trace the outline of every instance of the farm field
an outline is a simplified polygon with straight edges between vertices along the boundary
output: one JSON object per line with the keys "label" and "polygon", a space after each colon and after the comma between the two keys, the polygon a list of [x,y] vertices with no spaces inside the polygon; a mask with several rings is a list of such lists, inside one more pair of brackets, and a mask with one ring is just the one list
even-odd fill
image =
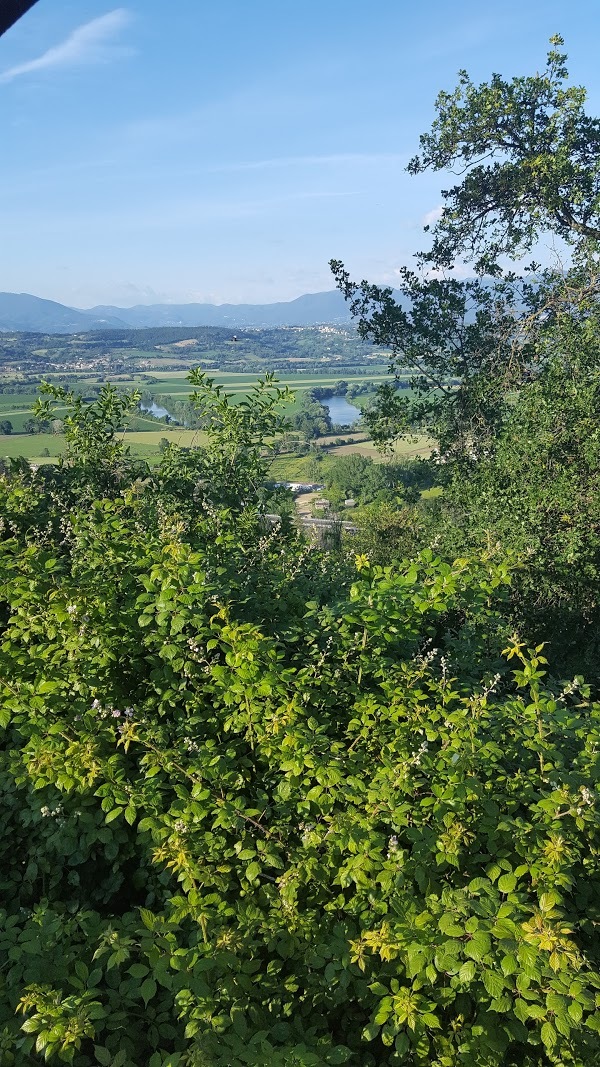
{"label": "farm field", "polygon": [[[385,379],[388,375],[385,367],[375,366],[367,372],[358,374],[335,372],[329,369],[321,374],[311,371],[292,373],[283,373],[276,375],[279,383],[292,385],[309,384],[315,385],[332,384],[342,379],[346,381],[357,381],[372,380],[376,378]],[[254,375],[246,372],[207,371],[208,376],[213,379],[219,384],[250,385],[265,374],[259,373]],[[184,382],[189,371],[171,371],[167,372],[147,371],[148,375],[160,381]]]}
{"label": "farm field", "polygon": [[342,445],[331,449],[329,453],[334,455],[359,454],[372,458],[377,462],[384,462],[388,459],[393,460],[413,458],[420,456],[428,455],[432,451],[433,444],[431,440],[423,435],[419,435],[414,438],[397,442],[390,454],[383,457],[371,441],[367,441]]}
{"label": "farm field", "polygon": [[[0,457],[24,457],[36,463],[54,462],[64,449],[63,435],[50,433],[26,434],[23,426],[31,417],[31,409],[36,397],[35,392],[21,393],[0,393],[0,419],[10,420],[13,430],[11,434],[0,435]],[[170,426],[140,412],[130,416],[125,439],[134,456],[151,460],[159,456],[159,443],[164,439],[184,447],[203,445],[207,439],[201,432]],[[368,373],[346,374],[328,368],[322,375],[315,371],[281,374],[277,383],[296,391],[296,399],[285,408],[290,417],[300,404],[303,392],[315,386],[331,387],[341,380],[359,383],[385,381],[387,374],[383,366],[373,366]],[[140,375],[111,375],[120,387],[166,397],[185,398],[194,388],[186,381],[187,371],[157,370]],[[216,371],[208,374],[235,402],[245,400],[262,373]],[[307,457],[290,456],[275,459],[275,471],[290,469],[288,473],[275,473],[274,477],[289,480],[306,477]],[[332,449],[331,453],[344,454],[353,451],[379,460],[379,455],[364,434],[357,434],[351,443]],[[81,373],[71,385],[91,394],[99,387],[98,376]],[[403,455],[420,454],[420,446],[410,446]],[[353,402],[359,407],[368,397],[363,395]],[[63,416],[65,408],[59,407],[55,409],[57,419]],[[323,438],[321,444],[329,445],[334,438]]]}
{"label": "farm field", "polygon": [[[0,435],[0,459],[23,457],[33,462],[41,464],[55,461],[64,449],[64,437],[50,433],[42,433],[33,435],[23,434]],[[49,453],[48,457],[41,454],[46,448]]]}
{"label": "farm field", "polygon": [[315,461],[315,456],[310,454],[305,456],[281,455],[274,458],[270,467],[270,477],[277,481],[295,481],[316,482],[320,481],[319,468],[323,471],[330,457],[338,455],[359,454],[366,456],[375,462],[382,463],[427,456],[431,453],[433,442],[423,434],[409,440],[397,442],[392,452],[384,455],[378,452],[373,443],[363,439],[350,444],[328,449],[320,460]]}
{"label": "farm field", "polygon": [[[300,392],[315,387],[331,387],[341,380],[362,384],[366,382],[374,382],[378,384],[386,380],[389,375],[379,368],[372,373],[356,375],[348,374],[344,375],[327,373],[322,375],[288,374],[278,376],[277,384],[282,387],[287,386]],[[121,383],[127,387],[140,389],[147,392],[155,392],[161,395],[185,396],[194,390],[186,380],[187,371],[160,374],[152,374],[156,384],[146,381],[142,383],[133,381]],[[227,394],[241,396],[250,392],[261,375],[231,374],[224,372],[209,373],[209,377],[222,387]]]}

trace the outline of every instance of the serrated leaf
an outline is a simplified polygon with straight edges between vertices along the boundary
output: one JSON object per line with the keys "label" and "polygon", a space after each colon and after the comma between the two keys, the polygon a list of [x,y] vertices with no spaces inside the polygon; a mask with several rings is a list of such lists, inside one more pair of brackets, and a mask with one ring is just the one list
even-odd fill
{"label": "serrated leaf", "polygon": [[406,1033],[401,1033],[397,1035],[395,1042],[395,1048],[397,1052],[401,1055],[405,1055],[408,1050],[410,1046],[410,1041]]}
{"label": "serrated leaf", "polygon": [[440,931],[448,936],[455,937],[461,937],[464,933],[463,927],[457,924],[453,915],[449,913],[446,913],[441,916],[438,922],[438,927]]}
{"label": "serrated leaf", "polygon": [[508,919],[502,918],[496,922],[492,930],[493,936],[500,940],[516,940],[517,928],[515,923]]}
{"label": "serrated leaf", "polygon": [[549,992],[546,997],[546,1005],[549,1010],[555,1014],[558,1014],[564,1012],[566,1007],[566,1002],[563,996],[555,992]]}
{"label": "serrated leaf", "polygon": [[554,891],[549,891],[542,894],[539,900],[539,906],[541,911],[547,913],[551,911],[560,901],[560,895]]}
{"label": "serrated leaf", "polygon": [[489,935],[485,931],[477,930],[471,940],[467,942],[464,948],[465,955],[474,960],[480,962],[490,950],[491,942]]}
{"label": "serrated leaf", "polygon": [[484,970],[482,977],[484,986],[489,995],[494,999],[501,996],[505,988],[505,981],[503,977],[496,972],[489,970]]}
{"label": "serrated leaf", "polygon": [[554,1025],[559,1033],[566,1037],[570,1036],[572,1025],[571,1021],[565,1013],[555,1016]]}
{"label": "serrated leaf", "polygon": [[380,1026],[386,1023],[390,1017],[392,1011],[390,1007],[382,1006],[380,1005],[373,1018],[373,1022],[379,1026]]}
{"label": "serrated leaf", "polygon": [[528,1003],[528,1009],[529,1017],[538,1020],[545,1018],[546,1013],[545,1008],[538,1004],[532,1003]]}
{"label": "serrated leaf", "polygon": [[501,959],[501,968],[504,975],[506,976],[518,972],[519,967],[515,954],[509,953]]}
{"label": "serrated leaf", "polygon": [[474,978],[476,971],[476,967],[474,961],[468,961],[462,965],[458,973],[458,976],[461,982],[469,983]]}
{"label": "serrated leaf", "polygon": [[583,1012],[582,1006],[576,1001],[574,1001],[568,1004],[568,1013],[576,1024],[580,1023],[582,1018]]}
{"label": "serrated leaf", "polygon": [[556,1044],[558,1035],[554,1027],[550,1022],[546,1021],[541,1028],[541,1039],[545,1046],[550,1049]]}
{"label": "serrated leaf", "polygon": [[517,884],[517,880],[513,873],[502,875],[498,880],[497,886],[500,892],[507,894],[512,892],[515,888]]}
{"label": "serrated leaf", "polygon": [[531,977],[532,972],[536,970],[538,959],[537,952],[534,946],[527,944],[521,944],[517,951],[517,958],[525,974]]}
{"label": "serrated leaf", "polygon": [[529,1005],[524,1001],[518,998],[515,1002],[513,1010],[516,1017],[518,1019],[523,1023],[527,1022],[529,1018]]}
{"label": "serrated leaf", "polygon": [[468,891],[473,894],[489,890],[492,888],[490,880],[488,878],[480,877],[476,877],[469,882]]}
{"label": "serrated leaf", "polygon": [[433,1013],[427,1012],[420,1016],[422,1022],[429,1028],[434,1029],[441,1028],[441,1025],[437,1017]]}
{"label": "serrated leaf", "polygon": [[156,923],[156,918],[153,913],[149,910],[145,908],[140,907],[139,910],[140,916],[144,925],[147,929],[151,931],[155,929]]}

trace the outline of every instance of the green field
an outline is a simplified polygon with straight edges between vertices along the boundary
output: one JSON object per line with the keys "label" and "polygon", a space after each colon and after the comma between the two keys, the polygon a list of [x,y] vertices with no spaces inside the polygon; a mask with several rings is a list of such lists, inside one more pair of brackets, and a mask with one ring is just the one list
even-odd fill
{"label": "green field", "polygon": [[[430,455],[432,448],[432,440],[423,435],[416,435],[408,440],[403,440],[396,443],[392,452],[383,456],[371,442],[363,440],[346,445],[328,449],[319,462],[320,471],[325,470],[330,457],[354,453],[364,455],[379,463]],[[312,482],[320,480],[318,470],[315,474],[315,455],[309,454],[305,456],[283,455],[274,458],[270,466],[269,476],[275,481],[301,481]]]}
{"label": "green field", "polygon": [[[13,427],[12,435],[0,435],[0,457],[21,457],[40,463],[55,461],[64,449],[64,440],[60,434],[24,434],[25,421],[31,418],[31,409],[37,395],[32,393],[0,393],[0,419],[9,419]],[[124,437],[133,455],[146,460],[157,456],[159,443],[163,438],[187,448],[206,444],[206,436],[199,432],[174,427],[141,413],[134,413],[128,419],[129,432]],[[329,368],[321,375],[314,371],[282,374],[278,381],[281,386],[287,385],[296,392],[296,397],[284,410],[291,416],[301,403],[302,393],[315,386],[331,387],[342,378],[347,382],[382,382],[388,377],[384,367],[376,364],[369,373],[351,374]],[[156,370],[143,372],[152,382],[125,374],[112,376],[121,388],[138,390],[156,395],[184,399],[194,388],[185,380],[188,372],[182,371]],[[247,399],[261,374],[217,371],[209,375],[234,401]],[[288,457],[274,461],[282,468],[287,462],[290,473],[275,475],[288,480],[305,476],[306,457]],[[335,450],[341,453],[354,451],[379,458],[373,446],[361,434],[358,441]],[[98,385],[98,378],[82,373],[74,385],[85,388]],[[360,407],[370,397],[363,395],[352,402]],[[59,407],[55,409],[57,419],[64,414],[65,408]],[[47,449],[50,456],[39,455]]]}
{"label": "green field", "polygon": [[[36,462],[45,463],[59,456],[64,449],[64,437],[48,433],[31,435],[21,434],[0,435],[0,458],[15,458],[21,456]],[[41,456],[40,453],[47,448],[50,454],[50,458]]]}

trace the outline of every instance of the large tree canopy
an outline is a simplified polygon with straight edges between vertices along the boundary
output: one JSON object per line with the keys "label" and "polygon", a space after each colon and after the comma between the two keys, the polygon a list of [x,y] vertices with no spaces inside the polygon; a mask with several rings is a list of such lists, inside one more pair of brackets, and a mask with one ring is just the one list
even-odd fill
{"label": "large tree canopy", "polygon": [[[558,36],[543,74],[506,80],[497,75],[477,87],[463,71],[457,91],[438,96],[437,116],[409,170],[462,168],[461,182],[445,194],[443,213],[435,226],[430,250],[418,256],[420,271],[399,270],[400,302],[391,289],[352,281],[340,261],[331,261],[337,284],[351,304],[361,335],[387,348],[395,379],[411,376],[412,394],[396,387],[406,381],[386,383],[366,420],[380,444],[418,428],[427,430],[435,440],[442,464],[436,470],[445,492],[431,537],[449,559],[486,543],[517,552],[522,568],[512,602],[514,625],[522,631],[550,638],[564,668],[584,656],[588,675],[598,652],[596,635],[600,630],[600,556],[598,544],[598,406],[600,359],[600,121],[584,114],[585,90],[565,87],[567,74]],[[551,268],[524,267],[516,261],[545,230],[566,241],[568,262]],[[459,256],[474,262],[474,269],[488,276],[460,280],[449,271]],[[501,255],[513,256],[512,270],[501,272]]]}
{"label": "large tree canopy", "polygon": [[528,252],[542,230],[551,230],[568,241],[579,236],[600,240],[600,121],[585,114],[586,90],[581,87],[567,87],[566,57],[560,50],[564,40],[555,35],[544,72],[507,81],[495,73],[490,81],[476,86],[465,71],[461,71],[455,92],[440,92],[436,102],[437,115],[430,131],[420,137],[421,149],[407,167],[412,174],[457,168],[462,180],[444,193],[443,213],[433,229],[433,245],[423,260],[442,266],[450,266],[458,255],[474,261],[477,272],[497,272],[499,255]]}

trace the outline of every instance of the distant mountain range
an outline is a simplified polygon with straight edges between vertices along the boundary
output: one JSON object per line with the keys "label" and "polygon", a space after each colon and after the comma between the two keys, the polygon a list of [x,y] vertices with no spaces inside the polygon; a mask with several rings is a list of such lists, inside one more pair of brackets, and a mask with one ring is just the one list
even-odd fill
{"label": "distant mountain range", "polygon": [[296,300],[261,305],[243,304],[226,304],[218,305],[194,303],[177,305],[172,304],[139,305],[129,308],[99,306],[86,310],[71,308],[59,303],[27,294],[0,293],[0,332],[76,333],[111,328],[128,328],[220,326],[229,328],[295,326],[311,326],[321,324],[348,324],[351,320],[347,305],[339,292],[337,290],[300,296]]}
{"label": "distant mountain range", "polygon": [[84,311],[67,307],[59,303],[27,294],[0,293],[0,332],[76,333],[86,331],[113,327],[122,328],[128,325],[125,320],[112,317],[101,318],[92,311]]}

